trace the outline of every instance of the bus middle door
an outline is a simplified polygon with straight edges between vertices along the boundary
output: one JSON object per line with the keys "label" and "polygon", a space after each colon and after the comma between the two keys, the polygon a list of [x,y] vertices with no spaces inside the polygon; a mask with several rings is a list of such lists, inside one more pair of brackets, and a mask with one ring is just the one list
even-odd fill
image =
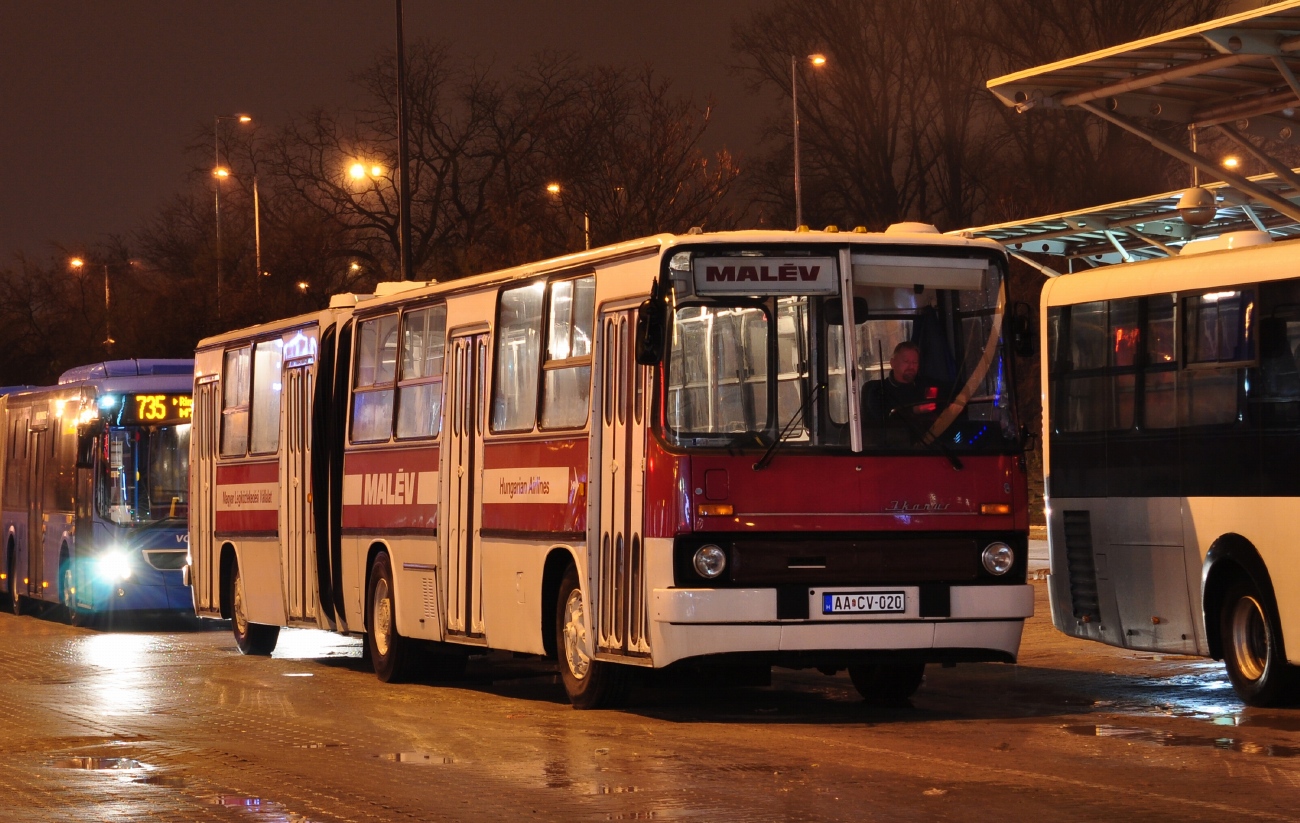
{"label": "bus middle door", "polygon": [[484,636],[482,593],[482,560],[478,544],[481,502],[478,491],[483,455],[488,334],[479,333],[453,336],[450,345],[450,362],[446,404],[448,424],[445,433],[447,502],[439,509],[446,514],[438,529],[445,549],[446,628],[449,634],[478,639]]}
{"label": "bus middle door", "polygon": [[311,377],[309,368],[304,365],[284,369],[281,402],[283,406],[283,446],[280,450],[281,503],[281,534],[282,570],[285,589],[286,615],[290,621],[314,621],[316,617],[314,520],[312,514],[310,471]]}
{"label": "bus middle door", "polygon": [[598,540],[588,564],[590,578],[588,591],[593,593],[597,652],[622,656],[642,657],[650,655],[642,533],[644,488],[645,421],[647,370],[634,362],[632,342],[636,312],[626,309],[602,312],[599,343],[601,347],[598,414],[599,440],[599,472],[592,471],[597,484],[599,519]]}

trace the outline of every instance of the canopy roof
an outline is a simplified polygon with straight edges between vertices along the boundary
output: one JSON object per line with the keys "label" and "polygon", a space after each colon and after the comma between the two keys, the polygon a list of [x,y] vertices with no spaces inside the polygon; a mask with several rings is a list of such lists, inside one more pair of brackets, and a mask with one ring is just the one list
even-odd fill
{"label": "canopy roof", "polygon": [[[1003,244],[1012,253],[1046,254],[1084,261],[1090,265],[1167,256],[1174,253],[1187,241],[1243,230],[1266,230],[1277,239],[1300,236],[1300,223],[1265,204],[1255,202],[1227,183],[1217,183],[1203,186],[1215,195],[1217,208],[1213,219],[1205,225],[1193,226],[1184,221],[1177,207],[1183,190],[1073,211],[968,229],[952,233],[967,237],[991,239]],[[1248,178],[1256,185],[1285,196],[1300,199],[1300,193],[1272,174]]]}
{"label": "canopy roof", "polygon": [[[1300,222],[1300,207],[1290,199],[1300,194],[1300,177],[1286,164],[1258,148],[1246,135],[1300,145],[1300,79],[1300,0],[1287,1],[990,80],[987,87],[1006,104],[1023,113],[1038,108],[1072,108],[1084,110],[1136,134],[1161,149],[1295,222]],[[1264,187],[1220,167],[1214,160],[1195,153],[1195,132],[1213,127],[1276,175],[1278,185]],[[1191,147],[1174,144],[1141,126],[1139,119],[1183,123],[1192,131]]]}

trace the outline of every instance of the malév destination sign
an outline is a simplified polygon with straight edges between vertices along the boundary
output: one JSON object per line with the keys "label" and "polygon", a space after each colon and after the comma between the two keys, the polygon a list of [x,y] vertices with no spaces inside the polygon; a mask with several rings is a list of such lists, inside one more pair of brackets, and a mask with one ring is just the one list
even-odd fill
{"label": "mal\u00e9v destination sign", "polygon": [[742,294],[779,294],[783,295],[834,294],[838,289],[835,261],[834,257],[699,257],[693,262],[696,293],[725,295]]}

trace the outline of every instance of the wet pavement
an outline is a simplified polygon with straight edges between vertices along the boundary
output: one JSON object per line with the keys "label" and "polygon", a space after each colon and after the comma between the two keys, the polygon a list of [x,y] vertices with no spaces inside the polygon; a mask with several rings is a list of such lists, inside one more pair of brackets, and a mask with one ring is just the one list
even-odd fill
{"label": "wet pavement", "polygon": [[1199,659],[1128,652],[1066,638],[1051,629],[1041,581],[1037,616],[1027,627],[1020,665],[932,666],[911,708],[876,709],[861,702],[846,676],[776,670],[771,687],[725,688],[714,679],[658,682],[637,690],[630,709],[579,713],[569,708],[553,672],[542,662],[503,655],[473,660],[464,680],[381,685],[360,658],[360,641],[310,631],[285,631],[274,659],[241,657],[225,625],[184,623],[159,631],[82,629],[28,616],[0,615],[0,821],[139,821],[642,820],[1155,820],[1295,820],[1300,802],[1300,710],[1248,710],[1234,697],[1220,664]]}

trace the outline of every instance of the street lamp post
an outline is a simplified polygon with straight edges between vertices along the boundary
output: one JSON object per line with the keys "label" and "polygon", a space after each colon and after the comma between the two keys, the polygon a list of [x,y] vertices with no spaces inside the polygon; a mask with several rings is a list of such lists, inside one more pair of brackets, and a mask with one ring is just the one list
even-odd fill
{"label": "street lamp post", "polygon": [[223,278],[221,225],[220,216],[220,182],[230,176],[230,171],[221,165],[219,133],[220,124],[223,120],[236,121],[244,125],[252,121],[252,117],[243,113],[233,115],[214,115],[214,164],[213,175],[215,179],[214,188],[215,248],[216,266],[216,309],[218,325],[222,319],[222,282]]}
{"label": "street lamp post", "polygon": [[[795,203],[795,223],[796,229],[802,225],[802,203],[800,170],[799,125],[799,114],[797,92],[798,65],[796,56],[790,55],[791,65],[792,110],[793,124],[793,172]],[[814,54],[807,57],[808,61],[815,67],[820,67],[826,64],[826,56],[819,54]]]}
{"label": "street lamp post", "polygon": [[[104,273],[105,330],[105,337],[104,344],[107,351],[116,342],[111,336],[111,306],[110,273],[109,265],[106,261],[103,265]],[[85,260],[73,257],[69,262],[72,268],[79,271],[86,265]]]}
{"label": "street lamp post", "polygon": [[[584,208],[583,212],[584,240],[584,249],[590,250],[590,225],[589,214]],[[558,197],[562,190],[561,184],[555,182],[551,182],[546,187],[547,192]]]}

